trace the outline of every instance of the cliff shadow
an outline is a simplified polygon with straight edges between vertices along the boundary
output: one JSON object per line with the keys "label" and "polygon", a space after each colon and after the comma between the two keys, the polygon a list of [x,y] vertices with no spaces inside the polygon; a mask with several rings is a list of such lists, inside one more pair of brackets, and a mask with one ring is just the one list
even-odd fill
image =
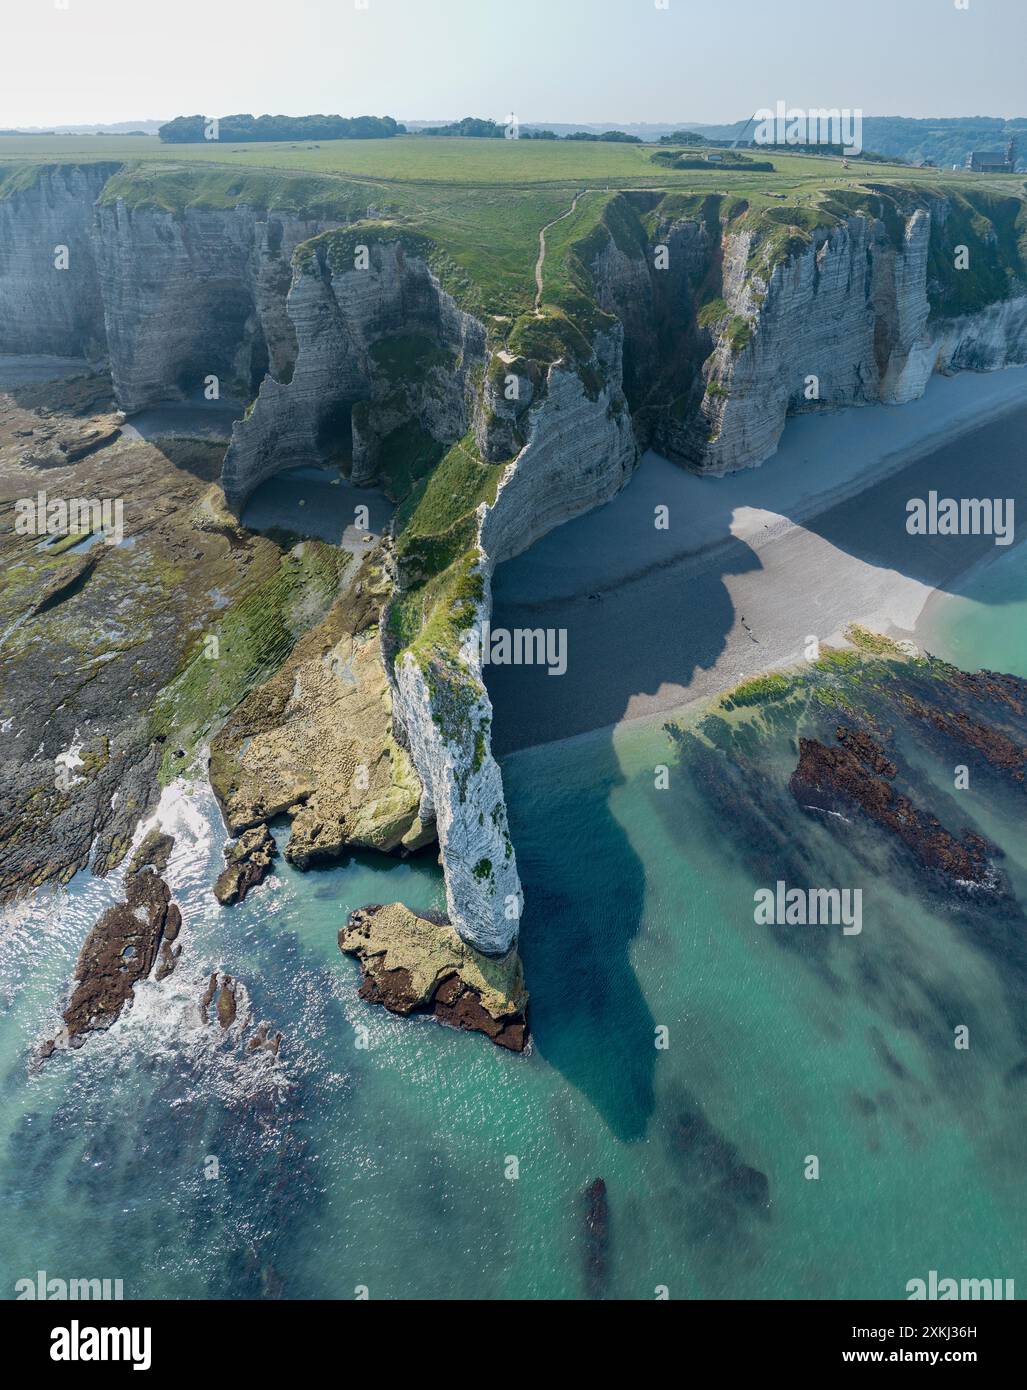
{"label": "cliff shadow", "polygon": [[[805,531],[875,568],[891,570],[934,589],[953,592],[971,567],[993,556],[1000,556],[1027,538],[1027,449],[1023,443],[1027,412],[1016,411],[971,429],[864,490],[810,518],[785,505],[780,510]],[[909,504],[919,499],[927,506],[932,490],[939,499],[1013,499],[1015,524],[1009,544],[997,544],[994,534],[910,534],[906,524],[910,519]],[[1022,585],[1016,597],[1027,595],[1027,571],[1021,571]],[[773,470],[773,458],[762,467]]]}
{"label": "cliff shadow", "polygon": [[642,922],[645,884],[642,865],[609,807],[611,792],[624,781],[609,735],[592,742],[579,762],[566,746],[529,750],[504,764],[509,816],[526,903],[519,944],[530,994],[529,1019],[533,1044],[541,1056],[590,1101],[616,1137],[624,1143],[644,1139],[654,1107],[655,1022],[631,966],[630,948]]}
{"label": "cliff shadow", "polygon": [[[493,748],[503,761],[509,817],[527,904],[520,943],[531,998],[530,1023],[537,1051],[591,1101],[619,1140],[643,1139],[655,1108],[655,1022],[631,964],[631,949],[645,913],[645,868],[612,808],[614,793],[627,783],[613,742],[613,728],[640,699],[684,699],[697,674],[716,665],[737,622],[725,577],[760,569],[759,559],[746,544],[729,539],[718,551],[715,566],[684,581],[671,565],[653,567],[643,578],[600,592],[547,601],[546,588],[560,588],[560,580],[545,570],[545,551],[561,541],[573,551],[581,538],[594,559],[596,533],[587,516],[566,526],[496,573],[493,628],[558,628],[566,631],[567,669],[556,677],[540,666],[487,666],[486,681],[494,707]],[[632,550],[632,523],[621,530],[629,488],[604,509],[598,524]],[[645,496],[631,502],[652,536],[654,519]],[[620,564],[653,562],[652,552],[620,555]],[[571,743],[562,741],[589,730],[599,730]]]}

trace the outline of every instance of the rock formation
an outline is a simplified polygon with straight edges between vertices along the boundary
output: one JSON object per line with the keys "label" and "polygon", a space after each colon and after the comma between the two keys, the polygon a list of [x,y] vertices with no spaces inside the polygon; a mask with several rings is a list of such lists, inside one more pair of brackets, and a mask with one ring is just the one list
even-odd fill
{"label": "rock formation", "polygon": [[168,885],[149,868],[126,875],[125,900],[104,912],[90,931],[80,953],[75,972],[76,984],[64,1016],[64,1029],[60,1038],[43,1046],[42,1056],[50,1056],[59,1042],[74,1047],[81,1045],[87,1032],[110,1028],[133,997],[135,985],[152,973],[160,980],[173,971],[178,953],[174,945],[182,924],[181,911],[172,901]]}
{"label": "rock formation", "polygon": [[339,933],[339,948],[358,957],[365,972],[360,997],[403,1015],[424,1011],[454,1027],[483,1033],[499,1046],[519,1053],[527,1042],[526,1010],[528,997],[524,987],[521,963],[515,947],[499,958],[485,956],[463,941],[448,923],[415,915],[401,904],[366,907],[351,914],[348,923]]}
{"label": "rock formation", "polygon": [[225,848],[226,867],[216,881],[213,893],[222,906],[244,901],[250,889],[260,884],[271,871],[273,859],[277,854],[277,848],[269,830],[263,824],[244,831],[237,841]]}
{"label": "rock formation", "polygon": [[106,353],[105,307],[95,255],[95,202],[119,165],[98,163],[78,166],[26,166],[0,183],[0,354],[45,354],[102,360]]}
{"label": "rock formation", "polygon": [[976,833],[967,831],[958,837],[946,829],[934,816],[920,809],[892,786],[898,770],[880,743],[863,730],[839,726],[836,732],[837,744],[833,749],[814,739],[800,738],[800,760],[789,782],[793,795],[802,808],[851,813],[854,808],[903,843],[924,869],[933,870],[953,884],[995,886],[993,859],[998,852]]}
{"label": "rock formation", "polygon": [[[375,557],[368,557],[323,621],[303,636],[280,669],[242,701],[212,742],[209,776],[231,835],[241,835],[239,854],[249,859],[247,832],[286,812],[293,822],[285,856],[300,867],[338,857],[346,848],[410,851],[434,840],[434,821],[421,819],[422,787],[409,755],[393,738],[390,691],[381,657],[377,624],[385,594],[375,586]],[[219,880],[218,896],[232,891],[236,857]]]}

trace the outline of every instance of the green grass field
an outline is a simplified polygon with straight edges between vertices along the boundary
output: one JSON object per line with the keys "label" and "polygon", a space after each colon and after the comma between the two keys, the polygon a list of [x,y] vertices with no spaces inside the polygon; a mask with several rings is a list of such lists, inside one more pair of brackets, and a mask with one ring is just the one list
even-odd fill
{"label": "green grass field", "polygon": [[[117,162],[124,166],[105,191],[105,201],[120,197],[130,206],[179,213],[188,208],[227,208],[241,203],[318,217],[394,219],[440,243],[478,289],[473,307],[487,314],[516,317],[532,307],[539,229],[565,212],[576,194],[587,188],[575,215],[551,229],[544,280],[546,302],[564,305],[575,290],[566,252],[596,223],[609,196],[626,189],[650,189],[680,196],[683,203],[716,194],[747,201],[752,209],[806,209],[813,219],[823,199],[840,190],[856,195],[865,182],[936,188],[948,181],[965,190],[971,178],[881,163],[844,169],[839,158],[770,153],[775,172],[720,168],[675,170],[653,160],[655,147],[581,142],[543,142],[420,137],[302,143],[169,145],[153,137],[54,137],[0,136],[0,197],[33,176],[27,165]],[[974,178],[971,186],[1022,193],[1023,180]]]}
{"label": "green grass field", "polygon": [[[774,186],[798,184],[844,174],[839,159],[767,152],[775,167],[774,174],[760,174],[745,170],[673,170],[651,160],[657,147],[598,143],[415,137],[399,137],[389,140],[339,140],[319,143],[249,143],[211,142],[200,145],[162,144],[156,137],[36,136],[0,136],[0,162],[157,161],[174,164],[208,164],[349,177],[358,180],[479,186],[491,185],[648,187],[715,188],[741,181],[750,186],[769,179]],[[854,165],[847,177],[938,179],[940,171],[911,169],[904,165]]]}

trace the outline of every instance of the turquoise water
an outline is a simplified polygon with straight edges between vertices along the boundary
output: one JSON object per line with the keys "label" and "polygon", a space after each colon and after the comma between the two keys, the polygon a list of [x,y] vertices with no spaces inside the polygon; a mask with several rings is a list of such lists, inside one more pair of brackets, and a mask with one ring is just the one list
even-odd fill
{"label": "turquoise water", "polygon": [[[284,866],[239,908],[219,909],[210,894],[224,838],[210,793],[198,785],[171,810],[178,839],[168,878],[185,913],[182,962],[168,982],[143,985],[131,1010],[107,1033],[34,1069],[32,1051],[54,1032],[83,934],[119,886],[80,876],[66,892],[7,909],[0,917],[0,1187],[4,1226],[0,1289],[31,1276],[122,1278],[126,1297],[352,1297],[365,1286],[371,1298],[628,1298],[753,1297],[903,1297],[906,1281],[928,1273],[1014,1278],[1027,1290],[1024,1172],[1022,960],[1007,936],[967,922],[904,882],[877,844],[842,848],[828,825],[797,813],[785,790],[793,759],[786,735],[734,760],[684,756],[658,723],[516,753],[503,767],[527,903],[521,944],[532,998],[533,1049],[519,1058],[425,1020],[397,1020],[357,999],[358,972],[335,938],[351,907],[399,898],[422,910],[444,905],[440,872],[430,853],[406,864],[363,856],[304,876]],[[1022,573],[1003,559],[927,620],[964,665],[1024,670]],[[866,884],[863,933],[773,931],[753,925],[753,889],[783,876],[791,883]],[[1027,902],[1027,852],[1015,814],[974,794],[958,810],[1001,842],[1019,902]],[[213,969],[240,980],[240,1018],[227,1034],[200,1019],[199,998]],[[608,1240],[600,1259],[586,1235],[584,1189],[601,1175],[609,1194]],[[279,1058],[245,1051],[258,1020],[285,1034]],[[947,824],[956,814],[949,783],[926,763],[933,808]],[[970,1052],[952,1048],[955,1025],[971,1027]],[[803,1177],[809,1155],[819,1158],[819,1180]],[[668,787],[656,788],[658,766],[670,767]]]}
{"label": "turquoise water", "polygon": [[1021,545],[994,552],[965,578],[954,595],[935,595],[928,603],[916,633],[924,646],[956,664],[966,667],[979,666],[1027,677],[1027,548]]}

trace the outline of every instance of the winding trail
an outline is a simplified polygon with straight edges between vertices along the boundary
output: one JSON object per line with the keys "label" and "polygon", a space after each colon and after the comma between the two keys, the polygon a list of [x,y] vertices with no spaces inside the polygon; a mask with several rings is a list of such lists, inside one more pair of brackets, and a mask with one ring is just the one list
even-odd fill
{"label": "winding trail", "polygon": [[536,262],[535,271],[536,294],[534,304],[534,309],[536,316],[540,315],[543,292],[543,271],[546,253],[546,232],[559,223],[574,214],[581,198],[594,189],[585,188],[576,194],[569,208],[562,214],[548,223],[539,232],[539,254]]}

